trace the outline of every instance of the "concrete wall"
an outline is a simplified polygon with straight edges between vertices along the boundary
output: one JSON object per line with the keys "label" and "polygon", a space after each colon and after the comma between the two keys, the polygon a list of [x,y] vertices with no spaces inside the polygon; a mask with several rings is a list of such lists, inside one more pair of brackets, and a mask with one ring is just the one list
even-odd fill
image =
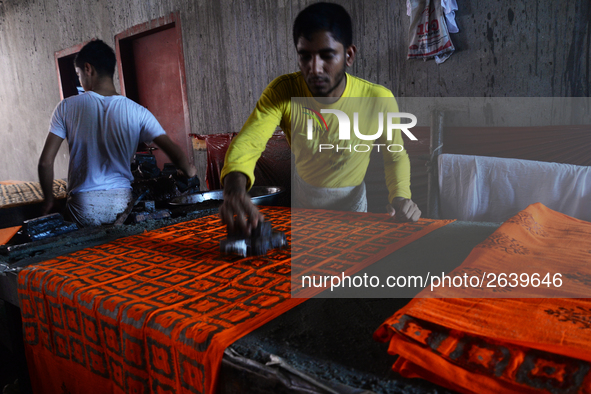
{"label": "concrete wall", "polygon": [[[36,180],[36,163],[44,142],[51,113],[60,100],[54,58],[54,52],[97,37],[114,46],[115,35],[132,26],[179,11],[181,19],[192,133],[205,134],[239,130],[266,84],[278,75],[297,70],[296,56],[291,37],[291,26],[296,13],[312,1],[297,0],[253,0],[249,1],[211,0],[2,0],[0,6],[0,179]],[[561,1],[543,0],[471,0],[461,1],[457,19],[461,32],[451,36],[458,51],[444,64],[406,60],[409,21],[402,1],[367,0],[363,1],[338,1],[349,10],[353,17],[359,55],[350,72],[361,77],[387,86],[399,97],[419,97],[590,96],[591,5],[588,0]],[[67,151],[64,145],[56,162],[56,177],[66,177]]]}

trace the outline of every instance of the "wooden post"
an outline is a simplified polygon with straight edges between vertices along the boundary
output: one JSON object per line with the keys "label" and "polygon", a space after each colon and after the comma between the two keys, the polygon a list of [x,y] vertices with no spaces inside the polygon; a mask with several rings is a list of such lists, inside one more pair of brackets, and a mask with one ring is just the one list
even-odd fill
{"label": "wooden post", "polygon": [[431,114],[430,147],[430,160],[428,164],[429,168],[428,177],[428,218],[439,219],[439,195],[438,172],[438,156],[442,153],[443,141],[444,112],[439,110],[434,110]]}
{"label": "wooden post", "polygon": [[199,179],[200,183],[200,191],[208,191],[209,189],[206,182],[207,160],[207,144],[206,140],[200,140],[193,137],[192,140],[193,154],[194,164],[197,170],[197,175]]}

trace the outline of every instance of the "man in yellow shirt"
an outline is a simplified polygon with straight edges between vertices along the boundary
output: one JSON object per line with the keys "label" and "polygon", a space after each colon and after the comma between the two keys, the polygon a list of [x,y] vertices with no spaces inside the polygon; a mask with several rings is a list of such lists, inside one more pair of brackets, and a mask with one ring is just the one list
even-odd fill
{"label": "man in yellow shirt", "polygon": [[[300,131],[292,130],[292,125],[301,112],[292,107],[292,97],[317,98],[328,106],[339,102],[341,98],[364,97],[392,98],[394,113],[398,110],[392,94],[389,90],[346,73],[346,67],[353,65],[357,49],[352,43],[352,25],[350,16],[342,6],[330,3],[318,3],[305,8],[294,21],[293,36],[298,55],[300,72],[280,76],[268,85],[241,131],[233,140],[228,150],[221,176],[224,187],[224,203],[220,209],[220,217],[232,232],[235,226],[248,233],[263,217],[250,201],[247,192],[254,182],[254,170],[256,163],[278,124],[286,134],[296,159],[296,167],[294,196],[306,199],[309,195],[318,197],[324,195],[344,195],[348,201],[343,209],[359,211],[366,211],[364,178],[369,162],[369,151],[362,155],[343,154],[343,149],[339,152],[317,152],[318,141],[306,141],[296,144]],[[410,165],[407,153],[402,148],[401,130],[396,130],[390,143],[400,147],[401,151],[382,148],[390,203],[388,210],[398,221],[417,221],[421,213],[417,206],[410,198]],[[302,206],[315,207],[317,199]],[[337,117],[331,116],[326,118],[335,122]],[[333,132],[332,141],[338,136]],[[326,130],[335,130],[327,125]]]}

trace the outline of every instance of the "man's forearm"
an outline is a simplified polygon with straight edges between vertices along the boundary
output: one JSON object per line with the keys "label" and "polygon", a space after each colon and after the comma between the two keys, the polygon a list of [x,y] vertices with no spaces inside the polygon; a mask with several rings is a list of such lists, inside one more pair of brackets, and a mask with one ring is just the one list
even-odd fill
{"label": "man's forearm", "polygon": [[53,164],[51,165],[45,164],[40,162],[38,166],[38,173],[40,185],[46,202],[53,202],[54,198],[53,193],[53,183],[54,175]]}
{"label": "man's forearm", "polygon": [[190,164],[187,157],[179,146],[175,143],[166,135],[162,135],[154,139],[154,141],[158,147],[160,147],[178,169],[179,167],[187,177],[191,177],[196,176],[196,171],[195,167]]}
{"label": "man's forearm", "polygon": [[53,192],[54,164],[57,153],[63,139],[52,133],[49,133],[46,140],[45,144],[38,163],[38,172],[39,180],[45,199],[45,206],[48,207],[54,201]]}
{"label": "man's forearm", "polygon": [[234,171],[229,173],[223,178],[224,192],[225,194],[242,193],[246,193],[247,190],[248,178],[243,172]]}
{"label": "man's forearm", "polygon": [[405,151],[404,154],[401,154],[397,161],[384,158],[385,179],[389,194],[388,199],[392,202],[397,197],[409,199],[411,198],[410,183],[410,161]]}
{"label": "man's forearm", "polygon": [[191,166],[186,155],[184,154],[179,146],[175,144],[173,144],[168,154],[169,157],[173,163],[176,167],[181,169],[187,176],[191,176],[190,171],[191,173]]}

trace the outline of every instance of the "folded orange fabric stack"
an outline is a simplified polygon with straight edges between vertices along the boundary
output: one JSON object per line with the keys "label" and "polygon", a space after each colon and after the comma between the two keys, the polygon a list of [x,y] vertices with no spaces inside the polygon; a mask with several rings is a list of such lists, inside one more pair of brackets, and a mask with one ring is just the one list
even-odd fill
{"label": "folded orange fabric stack", "polygon": [[[577,297],[589,297],[591,279],[591,223],[575,219],[551,210],[538,203],[530,206],[505,223],[486,240],[475,248],[462,265],[447,275],[452,276],[472,275],[489,279],[488,274],[494,273],[497,279],[493,288],[482,287],[426,290],[383,324],[374,335],[375,339],[389,343],[389,353],[400,355],[392,369],[407,377],[420,377],[460,392],[493,393],[591,393],[591,299]],[[541,275],[536,287],[523,287],[518,276],[518,281],[498,282],[499,274],[524,273],[531,279],[536,272]],[[557,295],[570,298],[538,298]],[[543,283],[546,272],[550,281]],[[552,281],[559,274],[562,281]],[[420,298],[420,297],[452,297],[458,298]],[[530,298],[507,298],[512,296]],[[471,298],[477,296],[491,298]]]}

